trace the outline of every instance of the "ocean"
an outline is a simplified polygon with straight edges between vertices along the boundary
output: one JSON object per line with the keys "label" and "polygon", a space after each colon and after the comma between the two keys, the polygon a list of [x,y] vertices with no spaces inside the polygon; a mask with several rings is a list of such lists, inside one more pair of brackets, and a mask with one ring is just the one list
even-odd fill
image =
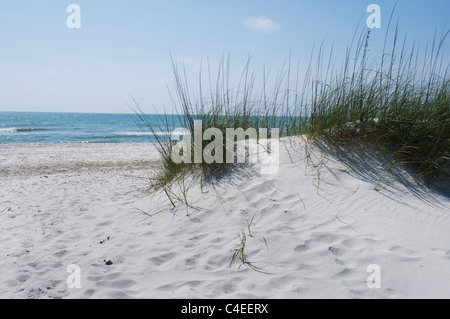
{"label": "ocean", "polygon": [[[154,136],[147,131],[142,131],[136,121],[138,121],[138,116],[134,114],[105,114],[83,113],[55,113],[33,112],[0,112],[0,144],[5,143],[114,143],[137,142],[155,142]],[[171,126],[168,131],[165,127],[156,133],[161,135],[164,138],[174,129],[179,126],[179,121],[177,115],[169,115]],[[146,115],[147,121],[154,123],[158,120],[158,115]]]}

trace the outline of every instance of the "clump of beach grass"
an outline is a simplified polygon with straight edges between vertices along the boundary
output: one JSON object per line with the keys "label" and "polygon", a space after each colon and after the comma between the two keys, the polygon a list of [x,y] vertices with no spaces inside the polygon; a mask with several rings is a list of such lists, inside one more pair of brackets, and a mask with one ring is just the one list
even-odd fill
{"label": "clump of beach grass", "polygon": [[[420,58],[418,49],[406,50],[406,42],[398,49],[398,33],[395,29],[393,45],[389,54],[383,51],[382,61],[367,61],[367,53],[369,45],[370,31],[362,33],[355,57],[347,56],[345,65],[341,75],[325,85],[319,82],[312,84],[315,93],[311,101],[311,112],[306,129],[312,139],[325,138],[330,143],[352,143],[364,141],[383,149],[395,160],[415,169],[418,177],[438,177],[448,174],[449,165],[450,135],[450,81],[448,77],[449,63],[445,64],[442,55],[442,48],[449,32],[444,33],[438,41],[435,36],[430,51]],[[352,70],[349,65],[352,59],[354,63]],[[380,62],[377,69],[375,62]]]}
{"label": "clump of beach grass", "polygon": [[[193,98],[186,75],[184,65],[181,70],[172,58],[172,65],[175,82],[175,93],[169,91],[173,103],[177,111],[175,115],[164,114],[159,116],[159,121],[151,121],[140,108],[136,101],[131,107],[137,115],[136,123],[156,141],[156,145],[161,156],[162,163],[153,182],[152,187],[157,189],[171,185],[181,177],[188,175],[201,182],[214,182],[249,164],[248,155],[244,163],[237,161],[238,151],[236,145],[239,141],[237,135],[232,143],[235,151],[235,161],[231,163],[227,160],[227,145],[228,141],[224,138],[221,161],[195,163],[193,151],[190,163],[175,163],[171,156],[178,140],[170,140],[161,135],[161,131],[171,134],[169,127],[174,127],[174,121],[180,127],[185,128],[191,137],[195,137],[195,121],[201,121],[201,137],[210,128],[218,129],[223,137],[227,136],[227,129],[241,129],[246,133],[250,131],[255,132],[254,136],[259,139],[260,129],[267,129],[267,134],[264,138],[271,138],[271,128],[279,128],[282,135],[288,135],[289,126],[287,122],[295,120],[287,115],[288,108],[283,108],[288,98],[286,93],[282,94],[283,88],[287,83],[282,72],[277,76],[274,89],[269,90],[266,86],[267,75],[264,71],[263,88],[257,93],[255,89],[255,73],[250,70],[250,58],[243,70],[237,87],[232,89],[229,82],[230,56],[226,60],[222,58],[215,79],[208,71],[209,94],[204,95],[202,66],[200,67],[199,78],[198,96]],[[201,151],[213,141],[202,139]],[[191,150],[195,149],[193,138]],[[218,150],[212,149],[212,156]],[[249,134],[245,136],[246,140],[250,138]]]}

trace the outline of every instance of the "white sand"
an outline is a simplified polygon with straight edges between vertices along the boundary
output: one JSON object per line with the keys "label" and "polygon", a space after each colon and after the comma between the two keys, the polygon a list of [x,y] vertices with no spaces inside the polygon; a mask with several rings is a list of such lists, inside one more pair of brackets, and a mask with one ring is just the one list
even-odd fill
{"label": "white sand", "polygon": [[[288,143],[281,148],[280,169],[276,175],[258,176],[258,168],[225,180],[218,185],[201,189],[197,185],[189,189],[187,206],[174,199],[178,208],[171,208],[167,196],[162,192],[145,197],[143,191],[148,184],[147,177],[158,157],[150,144],[0,145],[0,298],[316,298],[450,298],[450,201],[448,192],[423,187],[399,168],[387,174],[382,157],[378,154],[355,161],[347,171],[348,158],[338,161],[330,155],[324,157],[318,148],[310,148],[311,156],[307,158],[304,143],[293,139],[294,148]],[[249,260],[267,274],[258,272],[238,262],[228,267],[234,250],[240,243],[239,235],[245,232],[247,238],[245,250]],[[381,267],[380,288],[367,288],[367,267],[373,263]],[[81,288],[68,288],[66,282],[69,275],[66,270],[73,263],[81,268]],[[383,182],[373,190],[381,176]],[[145,215],[140,209],[154,216]],[[111,259],[112,265],[104,264]]]}

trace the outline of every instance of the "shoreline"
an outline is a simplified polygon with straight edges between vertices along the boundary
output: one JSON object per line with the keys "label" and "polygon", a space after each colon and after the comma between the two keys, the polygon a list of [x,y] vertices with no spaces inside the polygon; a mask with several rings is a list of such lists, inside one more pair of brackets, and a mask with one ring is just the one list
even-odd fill
{"label": "shoreline", "polygon": [[150,168],[159,161],[159,155],[151,143],[60,143],[56,144],[38,143],[25,143],[23,144],[5,144],[1,146],[0,161],[0,177],[13,177],[17,175],[25,176],[50,175],[66,173],[87,172],[92,172],[110,170],[122,170],[126,171],[143,170]]}

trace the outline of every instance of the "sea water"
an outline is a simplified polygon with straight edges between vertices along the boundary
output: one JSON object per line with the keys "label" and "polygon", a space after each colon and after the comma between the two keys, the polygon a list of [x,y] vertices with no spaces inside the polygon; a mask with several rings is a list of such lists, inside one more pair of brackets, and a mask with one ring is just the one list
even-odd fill
{"label": "sea water", "polygon": [[[0,143],[113,143],[136,142],[156,142],[155,136],[136,114],[62,113],[27,112],[0,112]],[[180,119],[175,115],[169,115],[164,118],[158,115],[145,115],[145,120],[147,124],[151,124],[156,134],[163,139],[167,138],[172,130],[178,127],[182,127]]]}

